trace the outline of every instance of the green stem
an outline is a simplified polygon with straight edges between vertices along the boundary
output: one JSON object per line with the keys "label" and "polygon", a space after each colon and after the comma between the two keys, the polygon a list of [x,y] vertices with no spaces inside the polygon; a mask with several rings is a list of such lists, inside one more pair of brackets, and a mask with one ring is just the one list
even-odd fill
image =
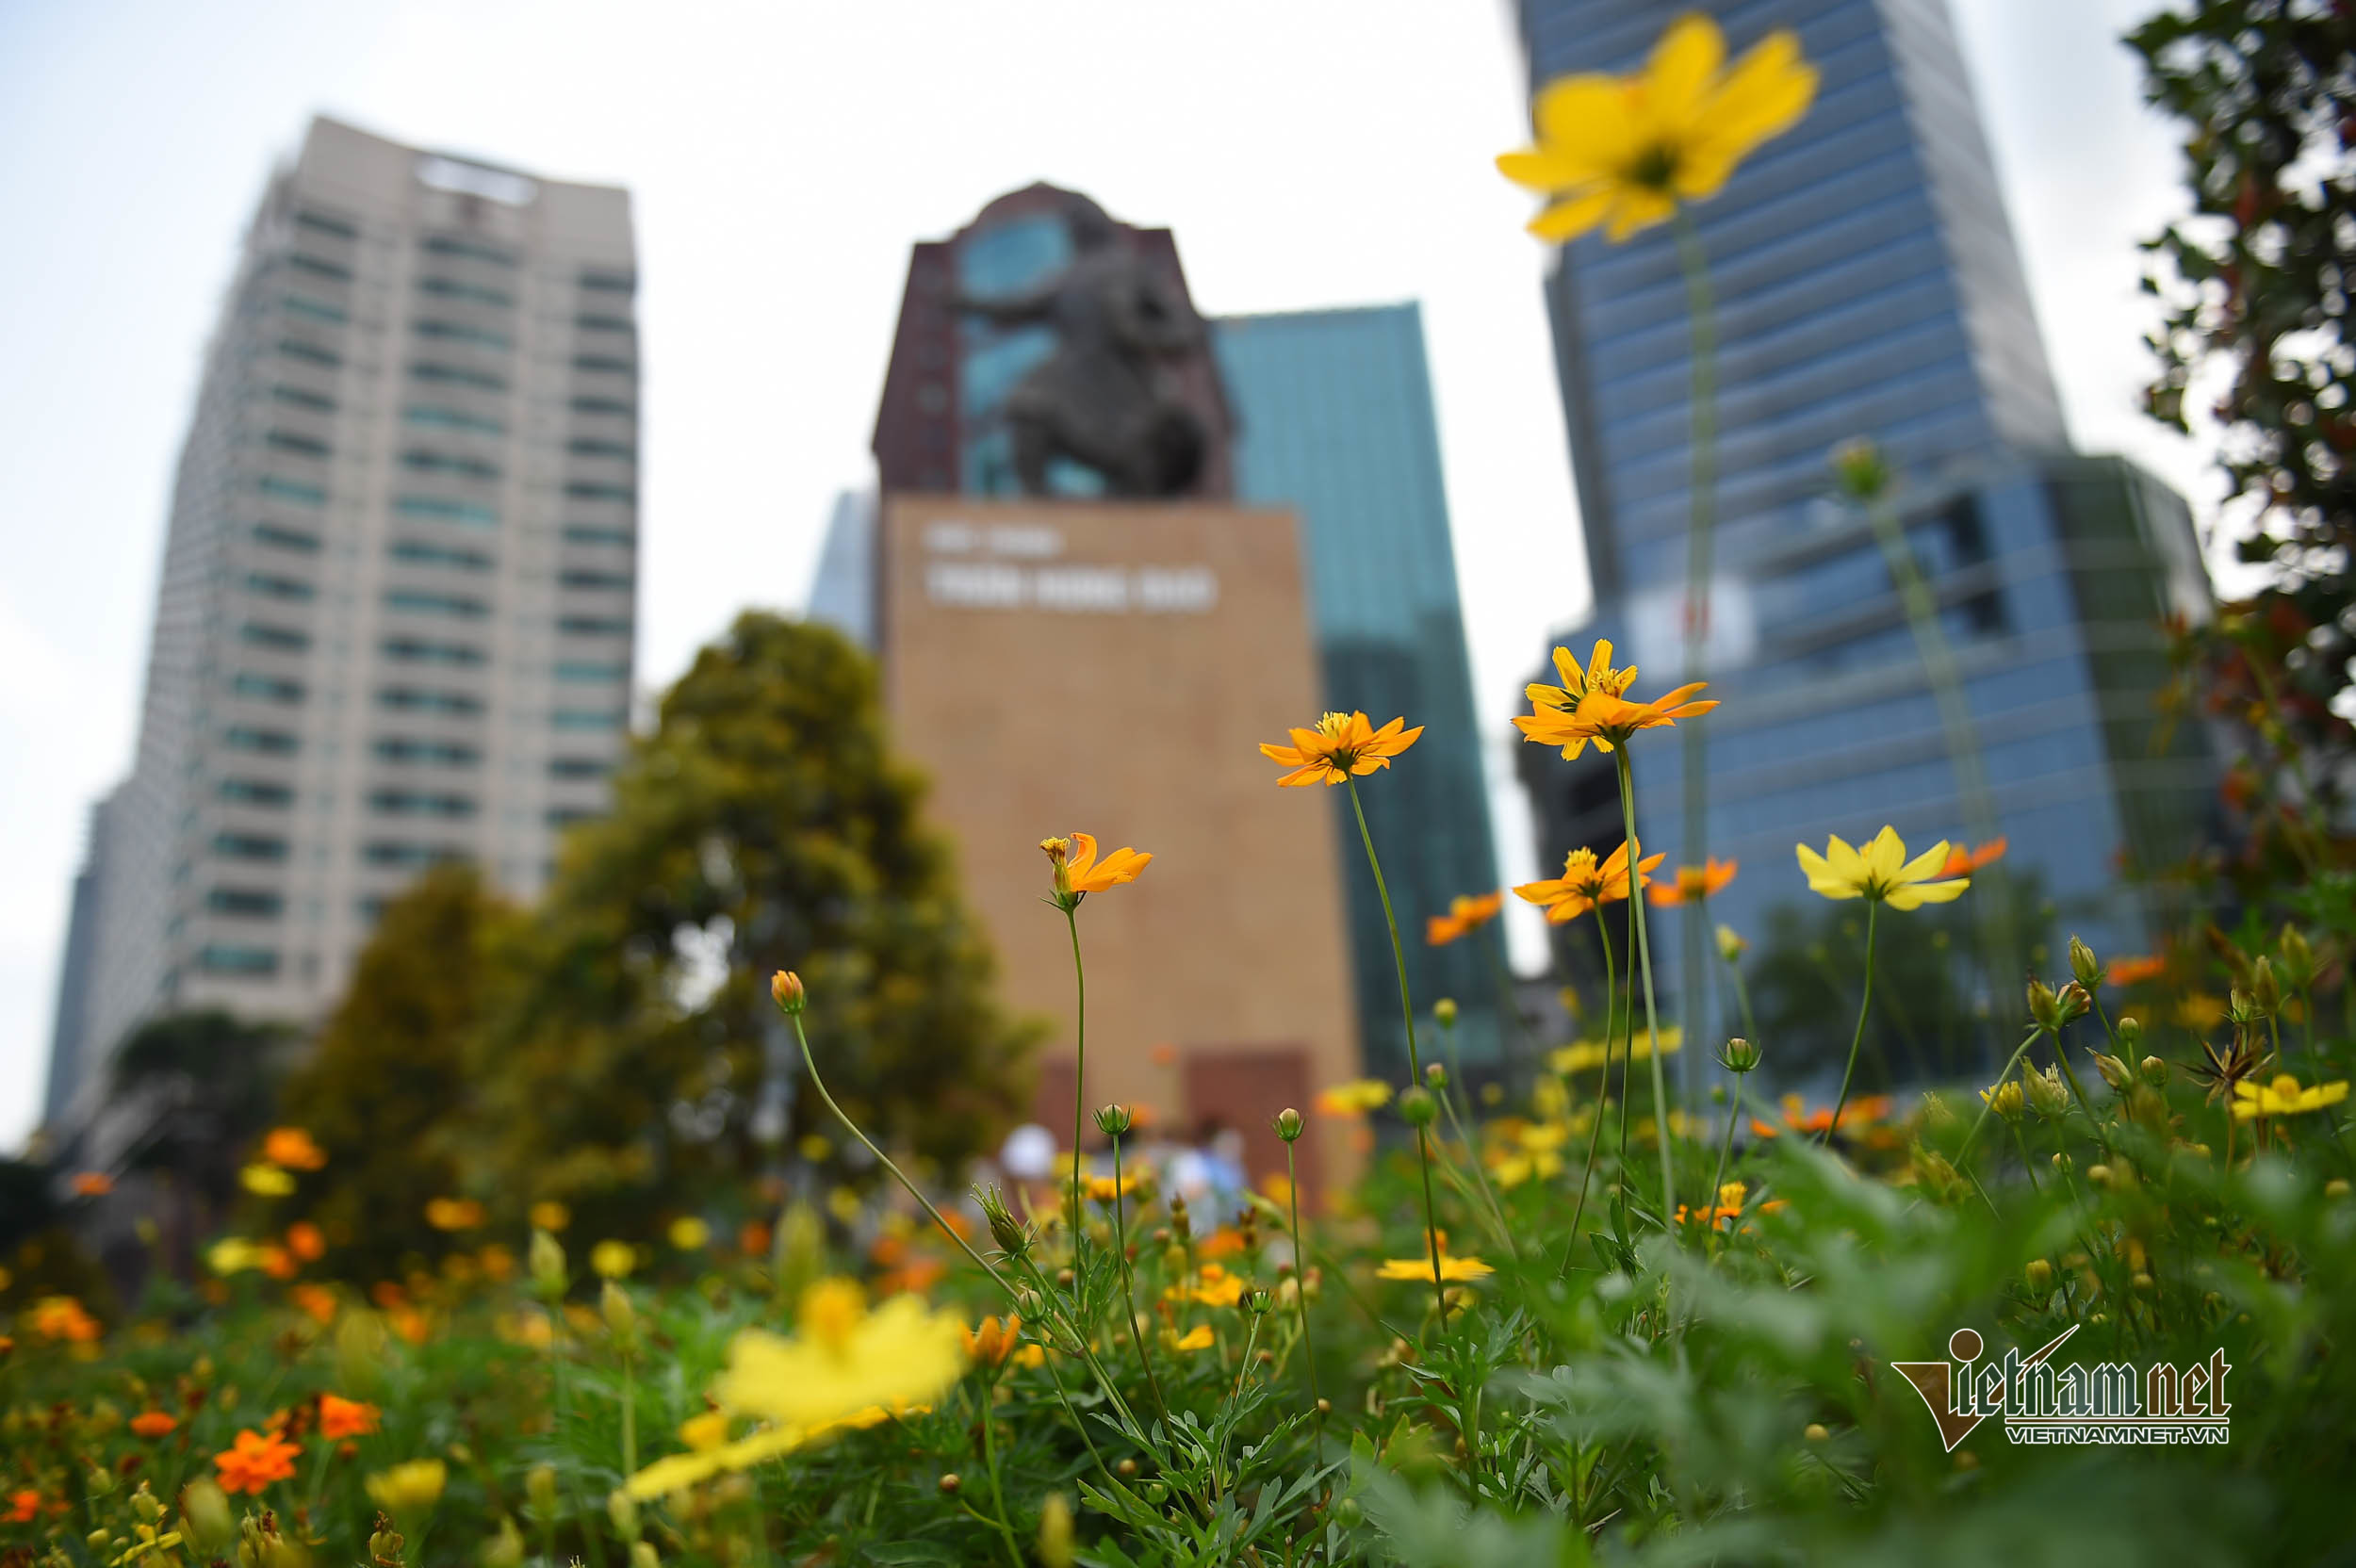
{"label": "green stem", "polygon": [[810,1082],[828,1109],[854,1137],[896,1179],[945,1234],[1012,1299],[1014,1285],[945,1220],[935,1206],[889,1156],[843,1112],[826,1086],[816,1066],[798,1010],[789,1014]]}
{"label": "green stem", "polygon": [[1113,1239],[1122,1283],[1121,1310],[1156,1405],[1167,1418],[1169,1406],[1159,1382],[1152,1358],[1137,1329],[1133,1273],[1126,1242],[1122,1205],[1121,1141],[1117,1135],[1111,1137],[1115,1183]]}
{"label": "green stem", "polygon": [[1715,1209],[1719,1206],[1718,1194],[1723,1190],[1725,1175],[1736,1126],[1740,1115],[1743,1074],[1734,1073],[1732,1091],[1724,1137],[1716,1170],[1705,1199],[1705,1208],[1710,1217],[1708,1230],[1715,1233]]}
{"label": "green stem", "polygon": [[986,1474],[990,1488],[996,1518],[992,1520],[1001,1533],[1013,1568],[1024,1568],[1021,1549],[1008,1523],[994,1443],[993,1379],[985,1380],[979,1404]]}
{"label": "green stem", "polygon": [[[1353,775],[1347,779],[1354,814],[1386,920],[1398,976],[1412,1086],[1421,1086],[1422,1071],[1415,1041],[1414,1011],[1398,924]],[[1415,1129],[1421,1172],[1427,1242],[1432,1268],[1439,1326],[1444,1331],[1447,1318],[1445,1282],[1442,1273],[1435,1206],[1432,1192],[1428,1127],[1420,1125]]]}
{"label": "green stem", "polygon": [[1085,974],[1076,925],[1076,897],[1064,905],[1074,964],[1077,1004],[1074,1082],[1074,1108],[1070,1209],[1071,1243],[1072,1251],[1074,1300],[1084,1287],[1085,1272],[1082,1263],[1084,1201],[1081,1181],[1082,1140],[1085,1108],[1085,1070],[1086,1006]]}
{"label": "green stem", "polygon": [[1605,1018],[1605,1054],[1591,1126],[1591,1135],[1565,1252],[1557,1277],[1565,1276],[1576,1251],[1584,1206],[1598,1153],[1606,1094],[1611,1081],[1612,1042],[1615,1032],[1616,996],[1616,969],[1607,923],[1600,905],[1592,906],[1604,952],[1604,969],[1607,984],[1607,1006]]}
{"label": "green stem", "polygon": [[[1705,665],[1714,541],[1717,413],[1715,406],[1717,342],[1714,304],[1706,254],[1690,213],[1680,204],[1673,227],[1687,295],[1692,356],[1690,517],[1685,606],[1683,682],[1705,680]],[[1681,863],[1707,863],[1707,736],[1698,720],[1685,720],[1681,742],[1682,832],[1678,852]],[[1682,928],[1679,1018],[1698,1040],[1704,1036],[1703,906],[1696,902],[1687,906]],[[1665,1163],[1667,1130],[1664,1117],[1661,1127]],[[1656,1029],[1655,1056],[1657,1079],[1660,1039]]]}
{"label": "green stem", "polygon": [[1288,1206],[1292,1235],[1297,1305],[1301,1321],[1303,1355],[1313,1399],[1313,1406],[1321,1451],[1324,1430],[1324,1401],[1319,1395],[1306,1287],[1308,1255],[1303,1243],[1299,1215],[1299,1195],[1294,1141],[1288,1138],[1285,1142]]}
{"label": "green stem", "polygon": [[1673,1224],[1675,1185],[1669,1113],[1661,1061],[1664,1043],[1658,1024],[1644,904],[1639,886],[1642,874],[1639,870],[1640,845],[1637,836],[1632,786],[1632,773],[1625,743],[1614,747],[1623,809],[1628,859],[1628,895],[1640,959],[1650,1044],[1649,1062],[1656,1104],[1657,1140],[1661,1165],[1663,1205],[1661,1222],[1665,1230]]}
{"label": "green stem", "polygon": [[622,1429],[621,1433],[622,1473],[624,1477],[634,1475],[637,1469],[634,1402],[634,1357],[629,1349],[624,1349],[620,1356],[622,1370]]}
{"label": "green stem", "polygon": [[[2001,1084],[2018,1068],[2030,1048],[2043,1031],[2033,1027],[1993,1082]],[[1984,1102],[1983,1110],[1974,1121],[1955,1157],[1955,1165],[1960,1169],[1979,1134],[1991,1112],[1992,1107]]]}
{"label": "green stem", "polygon": [[1871,1005],[1879,899],[1869,900],[1863,994],[1840,1092],[1830,1121],[1824,1135],[1823,1147],[1828,1147],[1837,1132],[1850,1088]]}

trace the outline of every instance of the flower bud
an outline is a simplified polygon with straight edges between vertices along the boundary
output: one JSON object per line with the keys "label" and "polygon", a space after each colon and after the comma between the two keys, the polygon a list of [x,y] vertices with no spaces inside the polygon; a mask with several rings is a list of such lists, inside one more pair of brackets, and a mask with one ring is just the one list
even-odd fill
{"label": "flower bud", "polygon": [[2132,1080],[2132,1073],[2126,1063],[2119,1058],[2105,1053],[2096,1052],[2091,1054],[2093,1061],[2103,1079],[2113,1089],[2123,1091]]}
{"label": "flower bud", "polygon": [[2088,1183],[2097,1187],[2106,1189],[2112,1185],[2115,1176],[2113,1169],[2106,1164],[2098,1163],[2087,1168],[2086,1173]]}
{"label": "flower bud", "polygon": [[1008,1208],[1001,1191],[995,1184],[985,1188],[975,1188],[974,1196],[983,1212],[992,1236],[1002,1251],[1012,1258],[1027,1255],[1031,1239],[1027,1229],[1016,1218]]}
{"label": "flower bud", "polygon": [[1434,1004],[1433,1014],[1436,1021],[1444,1028],[1453,1027],[1458,1021],[1459,1011],[1457,1003],[1451,998],[1442,998]]}
{"label": "flower bud", "polygon": [[1867,437],[1856,437],[1843,441],[1833,449],[1829,461],[1841,492],[1852,501],[1869,504],[1883,496],[1890,486],[1891,479],[1890,466],[1878,447]]}
{"label": "flower bud", "polygon": [[525,1544],[512,1519],[502,1514],[497,1532],[481,1547],[480,1560],[483,1568],[519,1568],[525,1557]]}
{"label": "flower bud", "polygon": [[2252,996],[2241,988],[2236,988],[2230,990],[2227,1011],[2228,1020],[2237,1031],[2247,1031],[2265,1020],[2265,1016]]}
{"label": "flower bud", "polygon": [[1279,1138],[1289,1144],[1298,1140],[1301,1135],[1304,1129],[1304,1121],[1301,1114],[1297,1108],[1287,1107],[1274,1117],[1272,1125]]}
{"label": "flower bud", "polygon": [[2140,1021],[2133,1016],[2123,1016],[2118,1021],[2117,1027],[2118,1039],[2122,1049],[2131,1054],[2141,1041],[2142,1026]]}
{"label": "flower bud", "polygon": [[2093,950],[2073,933],[2070,939],[2068,949],[2070,965],[2073,975],[2079,985],[2090,991],[2099,988],[2102,979],[2102,969]]}
{"label": "flower bud", "polygon": [[1443,1064],[1436,1061],[1426,1065],[1425,1070],[1426,1086],[1435,1093],[1444,1090],[1448,1085],[1448,1073]]}
{"label": "flower bud", "polygon": [[2074,1168],[2074,1162],[2067,1152],[2057,1152],[2053,1155],[2051,1163],[2055,1170],[2066,1174]]}
{"label": "flower bud", "polygon": [[1109,1103],[1098,1109],[1095,1114],[1095,1124],[1100,1132],[1111,1139],[1128,1135],[1134,1124],[1133,1115],[1128,1108],[1118,1103]]}
{"label": "flower bud", "polygon": [[2251,998],[2261,1015],[2269,1019],[2277,1016],[2281,1002],[2280,984],[2269,959],[2262,956],[2252,964]]}
{"label": "flower bud", "polygon": [[1243,1311],[1252,1315],[1265,1315],[1272,1307],[1274,1298],[1271,1293],[1264,1288],[1253,1287],[1244,1292],[1239,1303]]}
{"label": "flower bud", "polygon": [[2165,1060],[2155,1055],[2145,1055],[2137,1066],[2145,1082],[2156,1087],[2165,1086],[2168,1078],[2168,1065]]}
{"label": "flower bud", "polygon": [[1041,1510],[1037,1541],[1038,1556],[1044,1568],[1072,1568],[1074,1561],[1074,1523],[1070,1504],[1061,1493],[1051,1493]]}
{"label": "flower bud", "polygon": [[2067,1113],[2070,1101],[2070,1095],[2056,1069],[2049,1067],[2039,1070],[2023,1073],[2023,1093],[2028,1103],[2039,1116],[2050,1119],[2061,1118]]}
{"label": "flower bud", "polygon": [[561,1297],[567,1288],[566,1264],[563,1247],[549,1232],[535,1228],[532,1232],[528,1252],[530,1273],[535,1289],[545,1297]]}
{"label": "flower bud", "polygon": [[1399,1096],[1398,1107],[1400,1117],[1412,1126],[1426,1127],[1432,1124],[1437,1114],[1437,1104],[1431,1093],[1419,1086],[1412,1086]]}
{"label": "flower bud", "polygon": [[2007,1121],[2018,1121],[2022,1114],[2023,1097],[2021,1086],[2018,1081],[2008,1078],[1999,1084],[1980,1090],[1980,1096],[1988,1108]]}
{"label": "flower bud", "polygon": [[558,1475],[553,1465],[544,1462],[534,1466],[527,1475],[525,1484],[527,1497],[537,1518],[544,1522],[556,1518],[558,1500]]}
{"label": "flower bud", "polygon": [[630,1553],[630,1568],[660,1568],[660,1559],[656,1549],[651,1543],[641,1540],[632,1543]]}
{"label": "flower bud", "polygon": [[1346,1529],[1354,1527],[1364,1520],[1364,1509],[1362,1504],[1355,1496],[1345,1496],[1336,1502],[1332,1512],[1335,1525]]}
{"label": "flower bud", "polygon": [[955,1472],[948,1472],[940,1476],[937,1482],[937,1490],[944,1495],[954,1495],[960,1491],[962,1484],[961,1476]]}
{"label": "flower bud", "polygon": [[178,1495],[182,1533],[199,1554],[209,1559],[221,1555],[237,1534],[237,1527],[226,1495],[212,1478],[203,1478],[190,1481]]}
{"label": "flower bud", "polygon": [[2066,1024],[2086,1016],[2092,1008],[2092,998],[2086,988],[2074,980],[2062,987],[2056,994],[2056,1007],[2059,1023]]}
{"label": "flower bud", "polygon": [[1760,1061],[1759,1049],[1745,1037],[1734,1037],[1727,1040],[1720,1054],[1720,1063],[1726,1070],[1741,1075],[1749,1073],[1757,1069]]}
{"label": "flower bud", "polygon": [[2026,984],[2025,992],[2027,1007],[2031,1021],[2041,1030],[2049,1032],[2057,1027],[2057,1004],[2054,991],[2041,980],[2032,977]]}
{"label": "flower bud", "polygon": [[609,1279],[603,1282],[599,1304],[600,1314],[609,1331],[617,1340],[628,1341],[632,1337],[636,1325],[634,1307],[627,1292],[614,1280]]}
{"label": "flower bud", "polygon": [[2053,1276],[2052,1265],[2042,1258],[2031,1260],[2024,1267],[2024,1280],[2032,1291],[2041,1296],[2051,1290]]}
{"label": "flower bud", "polygon": [[2282,975],[2294,988],[2303,991],[2309,988],[2315,975],[2315,960],[2311,946],[2300,931],[2294,925],[2285,923],[2278,940]]}
{"label": "flower bud", "polygon": [[802,1012],[806,1004],[805,985],[794,972],[779,970],[774,973],[771,984],[773,1000],[782,1012],[789,1016],[797,1015]]}

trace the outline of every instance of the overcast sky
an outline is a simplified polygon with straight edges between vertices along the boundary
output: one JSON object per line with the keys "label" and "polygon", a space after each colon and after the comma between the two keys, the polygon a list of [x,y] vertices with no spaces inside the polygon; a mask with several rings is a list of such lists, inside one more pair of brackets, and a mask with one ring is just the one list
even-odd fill
{"label": "overcast sky", "polygon": [[[208,332],[265,175],[321,111],[391,137],[564,177],[626,183],[636,195],[646,368],[641,675],[663,683],[743,605],[799,606],[832,494],[869,480],[868,436],[910,242],[953,231],[991,196],[1040,177],[1092,193],[1123,220],[1173,228],[1199,306],[1221,314],[1420,299],[1425,308],[1457,551],[1507,877],[1530,876],[1528,817],[1510,780],[1505,721],[1549,628],[1577,616],[1588,597],[1539,289],[1545,256],[1519,230],[1529,205],[1489,165],[1525,134],[1524,86],[1508,8],[1486,0],[1192,0],[1188,5],[804,3],[756,5],[215,0],[0,0],[0,203],[13,238],[0,249],[0,1150],[30,1130],[46,1065],[57,958],[87,807],[129,763],[171,481]],[[2125,450],[2205,497],[2201,463],[2135,413],[2144,324],[2135,244],[2179,206],[2174,139],[2138,106],[2135,64],[2114,39],[2151,0],[1952,0],[2076,442],[2086,450]]]}

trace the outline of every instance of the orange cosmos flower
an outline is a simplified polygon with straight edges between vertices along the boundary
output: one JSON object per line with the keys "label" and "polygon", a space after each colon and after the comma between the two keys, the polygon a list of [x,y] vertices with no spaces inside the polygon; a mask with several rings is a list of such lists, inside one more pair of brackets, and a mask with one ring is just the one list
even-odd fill
{"label": "orange cosmos flower", "polygon": [[1266,757],[1291,770],[1278,780],[1281,786],[1301,787],[1321,782],[1331,786],[1389,766],[1390,760],[1415,743],[1422,732],[1422,727],[1405,730],[1403,718],[1397,718],[1376,730],[1363,711],[1324,713],[1314,729],[1291,728],[1292,745],[1263,743],[1259,748]]}
{"label": "orange cosmos flower", "polygon": [[131,1417],[127,1424],[130,1429],[139,1437],[152,1440],[167,1436],[179,1426],[178,1418],[163,1411],[149,1410]]}
{"label": "orange cosmos flower", "polygon": [[303,1261],[315,1261],[323,1255],[325,1249],[324,1236],[319,1226],[312,1222],[306,1220],[294,1222],[286,1233],[286,1249],[296,1257]]}
{"label": "orange cosmos flower", "polygon": [[1019,1345],[1020,1315],[1009,1315],[1003,1322],[994,1315],[986,1317],[973,1329],[964,1331],[964,1344],[968,1358],[979,1366],[993,1368],[1001,1364]]}
{"label": "orange cosmos flower", "polygon": [[327,1156],[305,1129],[298,1127],[280,1127],[270,1131],[265,1137],[261,1157],[267,1162],[286,1168],[310,1170],[319,1169],[327,1163]]}
{"label": "orange cosmos flower", "polygon": [[1040,848],[1047,854],[1054,871],[1055,900],[1059,907],[1072,910],[1088,894],[1135,881],[1153,857],[1124,846],[1098,861],[1096,841],[1090,834],[1074,832],[1069,839],[1051,838],[1040,841]]}
{"label": "orange cosmos flower", "polygon": [[297,1308],[322,1325],[332,1322],[336,1314],[338,1306],[337,1298],[332,1290],[314,1282],[303,1282],[290,1288],[288,1298]]}
{"label": "orange cosmos flower", "polygon": [[87,1343],[95,1341],[102,1336],[103,1329],[75,1298],[65,1296],[52,1296],[37,1301],[32,1308],[30,1320],[33,1331],[50,1340]]}
{"label": "orange cosmos flower", "polygon": [[[1786,1130],[1817,1135],[1833,1129],[1833,1112],[1829,1106],[1808,1111],[1800,1096],[1794,1093],[1782,1096],[1783,1123],[1782,1127],[1753,1118],[1749,1124],[1754,1134],[1762,1137],[1776,1137]],[[1839,1128],[1844,1134],[1857,1127],[1887,1120],[1893,1107],[1893,1100],[1887,1095],[1866,1097],[1852,1101],[1841,1113]]]}
{"label": "orange cosmos flower", "polygon": [[299,1447],[274,1433],[268,1435],[246,1429],[236,1435],[232,1447],[213,1457],[222,1490],[233,1494],[243,1492],[260,1494],[270,1482],[293,1478]]}
{"label": "orange cosmos flower", "polygon": [[[1594,646],[1589,663],[1582,668],[1567,647],[1558,646],[1551,657],[1563,684],[1559,687],[1530,682],[1525,691],[1533,708],[1532,720],[1547,712],[1560,713],[1575,710],[1581,699],[1591,693],[1622,695],[1638,673],[1633,666],[1621,670],[1611,667],[1613,646],[1610,640],[1599,640]],[[1591,736],[1578,735],[1562,742],[1562,756],[1567,760],[1576,759],[1584,749]],[[1529,725],[1519,717],[1515,722],[1528,732]]]}
{"label": "orange cosmos flower", "polygon": [[326,1439],[336,1440],[372,1433],[379,1429],[381,1411],[371,1404],[348,1399],[323,1392],[319,1397],[319,1433]]}
{"label": "orange cosmos flower", "polygon": [[[1592,849],[1579,848],[1567,855],[1562,878],[1515,886],[1516,896],[1545,908],[1549,923],[1565,923],[1605,903],[1626,900],[1629,895],[1628,844],[1625,842],[1599,863]],[[1638,886],[1650,887],[1649,874],[1665,858],[1661,853],[1638,859],[1636,873]]]}
{"label": "orange cosmos flower", "polygon": [[1429,917],[1427,923],[1427,942],[1433,946],[1447,945],[1489,923],[1500,912],[1502,902],[1501,891],[1475,897],[1460,895],[1453,899],[1448,915]]}
{"label": "orange cosmos flower", "polygon": [[103,1197],[110,1193],[114,1186],[113,1179],[106,1173],[95,1171],[84,1171],[76,1174],[72,1180],[72,1188],[77,1196],[88,1198]]}
{"label": "orange cosmos flower", "polygon": [[2107,968],[2106,976],[2111,985],[2123,988],[2164,975],[2168,962],[2164,956],[2127,956],[2113,961]]}
{"label": "orange cosmos flower", "polygon": [[1638,674],[1634,667],[1616,671],[1610,666],[1612,645],[1607,641],[1597,642],[1586,670],[1580,671],[1565,648],[1556,650],[1556,665],[1566,680],[1562,689],[1535,683],[1525,689],[1534,711],[1513,720],[1528,741],[1560,746],[1565,759],[1576,758],[1590,741],[1607,752],[1643,729],[1674,725],[1678,718],[1701,716],[1718,706],[1717,700],[1693,701],[1708,683],[1694,682],[1675,689],[1651,702],[1629,702],[1623,694]]}
{"label": "orange cosmos flower", "polygon": [[2009,842],[2005,837],[2001,836],[1972,848],[1957,843],[1951,848],[1940,874],[1946,878],[1966,875],[2003,858]]}
{"label": "orange cosmos flower", "polygon": [[1728,885],[1735,876],[1739,862],[1710,857],[1702,867],[1681,866],[1677,869],[1674,881],[1650,884],[1645,891],[1648,901],[1656,906],[1669,907],[1706,901]]}
{"label": "orange cosmos flower", "polygon": [[11,1523],[29,1523],[38,1516],[41,1500],[41,1494],[34,1490],[18,1490],[9,1494],[9,1511],[1,1517]]}

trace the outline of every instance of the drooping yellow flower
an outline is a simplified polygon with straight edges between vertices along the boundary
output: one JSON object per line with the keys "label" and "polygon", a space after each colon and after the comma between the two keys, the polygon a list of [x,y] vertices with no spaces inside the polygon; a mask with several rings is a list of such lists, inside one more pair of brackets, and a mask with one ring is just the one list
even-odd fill
{"label": "drooping yellow flower", "polygon": [[[1599,862],[1592,850],[1582,847],[1568,854],[1562,877],[1516,886],[1513,890],[1521,899],[1543,907],[1550,923],[1567,923],[1601,905],[1625,900],[1629,896],[1628,845],[1625,841]],[[1649,873],[1665,858],[1660,853],[1637,860],[1636,874],[1638,886],[1650,886]]]}
{"label": "drooping yellow flower", "polygon": [[1560,78],[1541,90],[1532,106],[1534,145],[1498,156],[1497,167],[1511,181],[1546,195],[1549,203],[1529,225],[1530,233],[1551,242],[1565,242],[1602,223],[1614,243],[1672,217],[1679,205],[1715,195],[1742,157],[1798,121],[1812,101],[1817,73],[1801,58],[1798,38],[1789,30],[1776,29],[1727,71],[1723,35],[1714,20],[1697,13],[1677,19],[1658,42],[1644,71],[1627,77],[1587,73]]}
{"label": "drooping yellow flower", "polygon": [[1676,869],[1674,879],[1656,883],[1647,888],[1646,897],[1654,906],[1670,907],[1704,902],[1729,885],[1737,873],[1739,862],[1708,857],[1705,865],[1698,867],[1682,865]]}
{"label": "drooping yellow flower", "polygon": [[1353,775],[1366,775],[1389,766],[1391,759],[1411,746],[1422,734],[1422,727],[1406,730],[1403,718],[1396,718],[1377,730],[1362,710],[1349,713],[1327,712],[1314,729],[1291,728],[1292,745],[1261,743],[1263,755],[1292,770],[1278,780],[1281,786],[1333,785],[1343,783]]}
{"label": "drooping yellow flower", "polygon": [[1502,906],[1502,891],[1475,897],[1459,895],[1453,899],[1448,915],[1427,917],[1427,942],[1432,946],[1447,945],[1481,927],[1497,917]]}
{"label": "drooping yellow flower", "polygon": [[1124,846],[1098,861],[1096,841],[1090,834],[1076,832],[1066,838],[1049,838],[1039,841],[1053,867],[1055,898],[1060,907],[1073,908],[1087,894],[1135,881],[1153,858],[1150,852],[1139,852]]}
{"label": "drooping yellow flower", "polygon": [[2345,1080],[2303,1088],[2292,1075],[2282,1073],[2263,1086],[2248,1078],[2234,1085],[2233,1113],[2237,1119],[2305,1114],[2346,1101],[2350,1085]]}
{"label": "drooping yellow flower", "polygon": [[1362,1079],[1343,1083],[1319,1091],[1316,1100],[1316,1105],[1320,1114],[1339,1119],[1359,1118],[1387,1103],[1393,1096],[1392,1086],[1383,1080]]}
{"label": "drooping yellow flower", "polygon": [[731,1345],[729,1364],[713,1387],[722,1407],[806,1429],[832,1424],[874,1404],[895,1408],[932,1399],[957,1380],[965,1368],[965,1327],[957,1313],[935,1310],[911,1293],[894,1297],[871,1314],[857,1284],[838,1279],[820,1282],[805,1292],[794,1337],[785,1338],[756,1328],[742,1331]]}
{"label": "drooping yellow flower", "polygon": [[1887,825],[1860,852],[1836,835],[1830,837],[1826,853],[1820,855],[1805,844],[1796,846],[1797,858],[1812,890],[1828,899],[1866,898],[1901,910],[1912,910],[1926,903],[1946,903],[1957,897],[1971,885],[1968,876],[1939,880],[1946,867],[1949,846],[1943,840],[1911,860],[1894,829]]}

